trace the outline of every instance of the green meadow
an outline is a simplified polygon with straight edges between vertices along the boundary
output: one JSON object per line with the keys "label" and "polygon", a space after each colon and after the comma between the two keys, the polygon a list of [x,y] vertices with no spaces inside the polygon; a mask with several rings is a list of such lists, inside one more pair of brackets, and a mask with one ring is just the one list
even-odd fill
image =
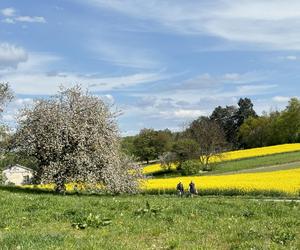
{"label": "green meadow", "polygon": [[184,198],[168,195],[109,196],[89,195],[71,195],[61,196],[50,193],[37,193],[33,191],[0,190],[0,249],[20,249],[24,250],[45,249],[215,249],[300,249],[300,204],[295,201],[276,201],[256,200],[238,197],[204,197]]}

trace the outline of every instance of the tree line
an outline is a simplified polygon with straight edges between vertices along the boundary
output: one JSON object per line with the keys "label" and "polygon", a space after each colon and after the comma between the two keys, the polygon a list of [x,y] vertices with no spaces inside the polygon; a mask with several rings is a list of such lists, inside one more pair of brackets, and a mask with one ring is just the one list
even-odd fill
{"label": "tree line", "polygon": [[187,127],[181,132],[172,132],[168,129],[162,130],[157,130],[146,128],[142,129],[137,136],[129,136],[122,138],[122,147],[124,152],[135,157],[140,161],[148,163],[152,160],[160,159],[163,164],[168,166],[168,162],[179,162],[179,165],[188,160],[200,159],[200,163],[204,169],[210,169],[209,160],[212,156],[216,157],[222,152],[232,150],[274,145],[288,143],[300,142],[300,101],[296,98],[292,98],[289,102],[287,107],[283,111],[265,112],[260,116],[255,112],[251,98],[241,98],[236,105],[221,107],[223,106],[217,106],[209,116],[201,116],[189,123]]}

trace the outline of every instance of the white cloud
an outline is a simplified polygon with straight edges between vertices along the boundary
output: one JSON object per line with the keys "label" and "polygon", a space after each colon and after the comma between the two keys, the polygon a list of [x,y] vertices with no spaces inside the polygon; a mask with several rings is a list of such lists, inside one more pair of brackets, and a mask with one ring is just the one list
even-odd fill
{"label": "white cloud", "polygon": [[299,59],[298,56],[294,55],[285,55],[283,56],[279,56],[271,58],[272,62],[281,62],[281,63],[285,61],[297,61]]}
{"label": "white cloud", "polygon": [[0,68],[11,67],[17,67],[19,63],[27,61],[28,57],[28,55],[26,51],[22,48],[11,44],[5,43],[0,43]]}
{"label": "white cloud", "polygon": [[175,110],[174,112],[174,116],[180,118],[196,118],[202,115],[206,115],[204,114],[206,113],[200,110],[185,110],[181,109],[179,110]]}
{"label": "white cloud", "polygon": [[10,24],[14,24],[15,23],[14,19],[10,18],[6,18],[2,20],[2,22]]}
{"label": "white cloud", "polygon": [[25,23],[23,22],[30,23],[46,23],[46,19],[44,17],[40,16],[27,16],[29,15],[24,16],[20,15],[16,15],[16,10],[13,8],[6,8],[1,10],[0,9],[0,13],[5,17],[7,17],[2,20],[2,22],[10,24],[13,24],[17,22],[20,22]]}
{"label": "white cloud", "polygon": [[15,10],[14,8],[6,8],[4,9],[3,9],[0,11],[3,16],[9,17],[14,16],[16,11]]}
{"label": "white cloud", "polygon": [[185,121],[186,119],[191,120],[189,119],[194,119],[200,116],[208,114],[204,111],[200,110],[191,110],[183,109],[179,109],[177,110],[173,110],[159,111],[156,113],[149,114],[149,116],[155,117],[161,119],[168,120],[181,121]]}
{"label": "white cloud", "polygon": [[290,97],[284,96],[275,96],[271,99],[275,102],[278,103],[287,103],[290,99]]}
{"label": "white cloud", "polygon": [[285,59],[289,60],[294,61],[298,59],[297,56],[289,55],[290,56],[286,56]]}
{"label": "white cloud", "polygon": [[149,112],[147,116],[155,116],[155,114],[161,114],[160,118],[164,119],[167,117],[175,122],[175,120],[184,120],[184,117],[188,118],[207,114],[211,112],[213,108],[219,105],[236,105],[240,97],[250,97],[255,99],[260,96],[269,96],[278,92],[278,84],[262,83],[263,76],[258,72],[249,72],[244,74],[236,73],[226,73],[222,75],[203,74],[198,77],[184,81],[176,85],[168,85],[163,89],[151,94],[146,92],[131,94],[136,98],[140,98],[131,106],[128,112],[138,113],[137,109],[143,110],[141,114],[144,116],[146,111]]}
{"label": "white cloud", "polygon": [[268,72],[261,73],[255,72],[248,72],[244,73],[226,73],[222,75],[212,75],[208,73],[205,73],[184,81],[178,85],[178,89],[188,90],[193,89],[199,89],[203,90],[206,89],[219,87],[223,87],[227,85],[239,85],[256,83],[261,81],[267,78]]}
{"label": "white cloud", "polygon": [[100,8],[107,8],[141,20],[148,20],[161,25],[161,29],[168,31],[173,31],[184,34],[204,34],[212,35],[233,42],[251,44],[258,48],[278,50],[300,50],[300,33],[298,32],[300,23],[300,2],[297,0],[250,0],[252,1],[244,0],[236,1],[226,0],[185,2],[169,0],[170,1],[148,0],[150,1],[118,0],[107,1],[103,0],[88,0],[84,2]]}
{"label": "white cloud", "polygon": [[141,73],[129,75],[108,77],[91,77],[88,75],[80,75],[73,73],[66,72],[55,74],[39,73],[29,72],[25,74],[16,72],[16,73],[7,74],[1,77],[0,79],[4,81],[10,82],[12,87],[17,93],[22,94],[45,95],[52,94],[56,93],[60,86],[63,85],[67,87],[73,86],[75,84],[79,84],[93,92],[102,91],[107,91],[115,89],[124,89],[133,86],[145,83],[153,82],[161,79],[161,76],[155,73]]}
{"label": "white cloud", "polygon": [[240,78],[240,74],[236,73],[226,73],[223,77],[225,80],[234,81],[240,80],[241,76]]}
{"label": "white cloud", "polygon": [[5,109],[2,119],[4,122],[13,126],[15,125],[15,123],[19,110],[27,106],[31,106],[33,104],[34,100],[31,98],[15,98]]}
{"label": "white cloud", "polygon": [[110,102],[113,103],[115,101],[113,96],[111,94],[107,94],[103,96]]}
{"label": "white cloud", "polygon": [[124,44],[120,45],[115,42],[114,43],[110,42],[106,42],[102,40],[98,41],[92,43],[88,45],[88,49],[93,52],[98,54],[97,58],[100,60],[107,61],[113,64],[126,67],[133,68],[145,69],[150,68],[157,68],[161,65],[152,57],[154,53],[146,50],[142,50],[134,46],[134,50],[131,46],[124,46]]}
{"label": "white cloud", "polygon": [[[72,72],[65,72],[55,71],[56,66],[61,62],[62,58],[55,55],[38,53],[28,53],[28,57],[26,61],[19,63],[17,68],[13,68],[0,70],[0,81],[9,82],[14,90],[17,94],[42,95],[55,94],[61,85],[70,86],[77,84],[79,84],[93,92],[116,90],[120,90],[141,84],[144,84],[157,81],[166,78],[167,76],[160,73],[143,73],[143,72],[131,74],[127,74],[109,77],[89,74],[80,74]],[[6,58],[15,58],[15,66],[23,57],[17,55],[21,54],[17,48],[15,53],[11,53],[15,57],[7,55],[7,50],[3,49],[2,61],[5,62],[9,60]],[[1,60],[1,52],[0,54],[0,62]]]}
{"label": "white cloud", "polygon": [[20,22],[36,23],[46,23],[46,21],[44,17],[38,16],[19,16],[17,17],[13,20]]}
{"label": "white cloud", "polygon": [[263,84],[257,85],[257,84],[255,85],[247,85],[239,86],[237,89],[237,93],[235,94],[239,93],[239,95],[246,95],[250,96],[253,95],[257,95],[267,93],[271,92],[269,91],[273,89],[274,89],[278,86],[275,84]]}
{"label": "white cloud", "polygon": [[[274,101],[274,97],[272,98],[260,98],[253,101],[254,105],[254,108],[257,113],[261,115],[265,113],[266,111],[267,113],[283,110],[286,108],[287,102],[288,100],[285,98],[279,98],[276,101],[277,97]],[[285,99],[286,99],[286,101],[282,101]],[[281,101],[278,102],[278,100],[279,100]]]}

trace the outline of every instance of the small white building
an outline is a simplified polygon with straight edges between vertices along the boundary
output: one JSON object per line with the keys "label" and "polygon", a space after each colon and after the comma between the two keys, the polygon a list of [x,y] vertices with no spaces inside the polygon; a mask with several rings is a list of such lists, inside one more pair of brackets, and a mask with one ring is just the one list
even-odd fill
{"label": "small white building", "polygon": [[17,185],[30,184],[33,177],[34,172],[32,169],[16,164],[17,165],[13,165],[9,166],[2,171],[3,180],[5,185],[12,184]]}

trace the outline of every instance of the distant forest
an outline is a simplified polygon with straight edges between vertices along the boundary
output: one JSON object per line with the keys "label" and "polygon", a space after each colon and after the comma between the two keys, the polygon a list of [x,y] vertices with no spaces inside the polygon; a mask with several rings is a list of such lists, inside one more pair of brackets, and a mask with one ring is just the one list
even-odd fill
{"label": "distant forest", "polygon": [[255,112],[251,99],[247,98],[241,98],[238,102],[236,106],[216,107],[213,111],[210,116],[202,116],[194,120],[181,132],[173,132],[168,129],[162,130],[156,130],[149,128],[144,128],[135,136],[129,136],[122,138],[122,150],[127,154],[133,156],[138,160],[148,162],[159,158],[162,156],[177,157],[181,161],[196,158],[201,154],[201,147],[211,147],[216,151],[226,151],[234,149],[252,148],[279,144],[300,142],[300,100],[296,98],[292,98],[285,109],[281,111],[276,111],[268,113],[264,113],[260,116]]}

